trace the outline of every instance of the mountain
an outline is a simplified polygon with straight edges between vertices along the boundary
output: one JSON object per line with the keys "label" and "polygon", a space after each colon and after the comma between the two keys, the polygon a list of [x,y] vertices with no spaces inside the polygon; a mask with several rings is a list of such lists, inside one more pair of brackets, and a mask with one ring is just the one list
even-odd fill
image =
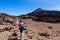
{"label": "mountain", "polygon": [[42,11],[44,10],[40,8],[36,8],[38,9],[34,10],[34,12]]}
{"label": "mountain", "polygon": [[56,11],[52,10],[54,11],[48,10],[44,10],[40,8],[38,8],[32,12],[27,14],[27,15],[34,16],[38,16],[39,17],[45,15],[50,16],[48,15],[53,16],[60,16],[60,11]]}
{"label": "mountain", "polygon": [[55,23],[56,22],[60,22],[60,11],[54,11],[48,10],[44,10],[40,8],[37,8],[36,10],[32,12],[27,14],[28,16],[39,17],[34,19],[34,20],[46,22],[51,22]]}

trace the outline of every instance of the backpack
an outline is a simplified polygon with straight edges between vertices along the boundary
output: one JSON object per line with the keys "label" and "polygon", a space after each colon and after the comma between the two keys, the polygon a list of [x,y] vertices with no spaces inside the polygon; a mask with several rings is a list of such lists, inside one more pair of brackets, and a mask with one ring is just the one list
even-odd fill
{"label": "backpack", "polygon": [[24,26],[22,25],[20,25],[19,28],[20,30],[24,30]]}

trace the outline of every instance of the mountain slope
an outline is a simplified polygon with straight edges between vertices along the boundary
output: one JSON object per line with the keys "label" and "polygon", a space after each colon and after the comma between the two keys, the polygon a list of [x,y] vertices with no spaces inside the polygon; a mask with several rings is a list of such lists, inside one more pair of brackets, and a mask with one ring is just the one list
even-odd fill
{"label": "mountain slope", "polygon": [[40,8],[38,8],[32,12],[27,14],[27,15],[34,16],[38,16],[39,17],[43,15],[47,15],[50,16],[48,15],[53,16],[60,16],[60,11],[54,11],[48,10],[44,10]]}
{"label": "mountain slope", "polygon": [[27,14],[29,16],[31,16],[38,17],[33,20],[40,21],[53,23],[57,23],[60,22],[60,11],[54,11],[48,10],[44,10],[40,8],[36,9],[36,10],[32,12]]}

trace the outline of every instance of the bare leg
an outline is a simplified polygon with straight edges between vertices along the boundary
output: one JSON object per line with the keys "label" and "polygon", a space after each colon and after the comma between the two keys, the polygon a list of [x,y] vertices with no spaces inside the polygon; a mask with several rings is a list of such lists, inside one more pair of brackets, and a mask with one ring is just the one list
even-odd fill
{"label": "bare leg", "polygon": [[22,33],[20,33],[20,39],[22,40]]}
{"label": "bare leg", "polygon": [[20,39],[22,40],[22,34],[23,30],[20,30]]}

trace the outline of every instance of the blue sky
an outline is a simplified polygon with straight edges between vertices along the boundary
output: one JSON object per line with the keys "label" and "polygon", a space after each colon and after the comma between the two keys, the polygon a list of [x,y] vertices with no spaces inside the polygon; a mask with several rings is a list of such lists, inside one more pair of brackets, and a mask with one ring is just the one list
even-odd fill
{"label": "blue sky", "polygon": [[56,10],[60,11],[60,0],[0,0],[0,13],[6,13],[10,15],[17,15],[15,16],[19,15],[24,14],[31,12],[37,8],[41,8],[47,10]]}

